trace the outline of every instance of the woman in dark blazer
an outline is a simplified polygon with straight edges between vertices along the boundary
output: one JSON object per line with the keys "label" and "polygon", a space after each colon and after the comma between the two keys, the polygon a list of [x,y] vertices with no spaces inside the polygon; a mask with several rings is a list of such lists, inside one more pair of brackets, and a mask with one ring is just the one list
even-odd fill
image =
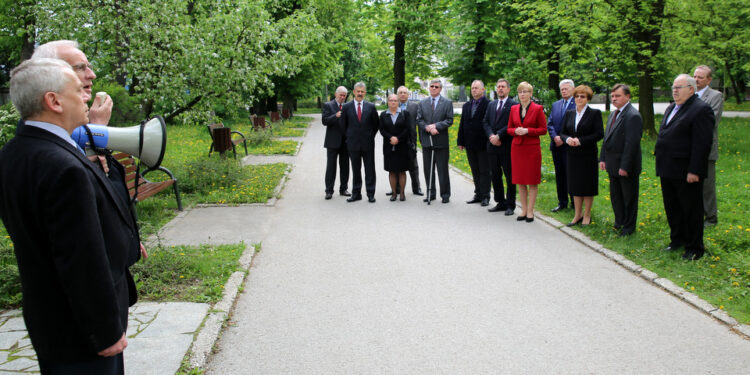
{"label": "woman in dark blazer", "polygon": [[513,136],[511,147],[511,160],[512,182],[518,186],[522,210],[521,215],[517,217],[518,221],[532,222],[534,218],[534,208],[538,190],[538,185],[541,181],[541,166],[542,160],[539,136],[547,134],[546,117],[542,106],[531,101],[533,88],[528,82],[523,82],[518,85],[517,91],[519,102],[511,107],[507,129],[507,133]]}
{"label": "woman in dark blazer", "polygon": [[575,214],[573,221],[567,225],[572,226],[579,224],[588,225],[591,221],[591,208],[594,196],[598,194],[598,155],[597,142],[603,138],[603,128],[601,111],[587,106],[593,95],[592,89],[585,85],[580,85],[574,89],[573,95],[577,109],[566,111],[560,136],[563,141],[569,146],[567,154],[567,175],[568,189],[574,200]]}
{"label": "woman in dark blazer", "polygon": [[[379,124],[380,132],[383,138],[384,169],[389,172],[389,180],[392,193],[390,201],[395,201],[400,193],[400,200],[404,202],[405,198],[404,188],[405,190],[406,175],[405,171],[409,170],[409,149],[408,140],[410,127],[416,126],[411,123],[409,114],[406,110],[401,111],[399,107],[399,101],[397,95],[390,94],[387,101],[388,109],[381,113]],[[400,186],[400,191],[396,189]]]}

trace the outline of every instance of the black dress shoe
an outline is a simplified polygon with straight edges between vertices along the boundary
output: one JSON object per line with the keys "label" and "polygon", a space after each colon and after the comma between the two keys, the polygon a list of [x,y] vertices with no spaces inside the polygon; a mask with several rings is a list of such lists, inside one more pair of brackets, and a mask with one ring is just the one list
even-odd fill
{"label": "black dress shoe", "polygon": [[328,200],[330,200],[332,197],[332,193],[326,193],[325,195],[325,199]]}
{"label": "black dress shoe", "polygon": [[496,212],[503,211],[504,209],[504,205],[500,203],[498,203],[493,207],[488,209],[489,212]]}
{"label": "black dress shoe", "polygon": [[489,198],[484,198],[481,203],[480,205],[484,207],[488,206],[489,204]]}
{"label": "black dress shoe", "polygon": [[397,195],[391,195],[390,199],[388,200],[392,201],[396,201],[397,199]]}
{"label": "black dress shoe", "polygon": [[372,197],[368,197],[368,201],[369,203],[373,203],[377,201],[376,200],[374,196],[370,196]]}
{"label": "black dress shoe", "polygon": [[571,227],[581,224],[583,217],[582,217],[577,220],[575,220],[567,224],[566,225],[566,226]]}
{"label": "black dress shoe", "polygon": [[686,250],[686,252],[682,255],[682,259],[685,260],[697,260],[701,258],[705,252],[701,251],[697,252],[692,250]]}
{"label": "black dress shoe", "polygon": [[442,199],[442,203],[449,203],[450,199],[449,201],[449,197],[443,197]]}
{"label": "black dress shoe", "polygon": [[389,192],[388,193],[387,191],[386,196],[390,196],[394,193],[391,191]]}
{"label": "black dress shoe", "polygon": [[561,205],[559,205],[557,206],[550,211],[553,212],[557,212],[566,208],[568,207]]}
{"label": "black dress shoe", "polygon": [[352,202],[362,200],[362,196],[359,194],[355,194],[357,195],[353,195],[347,199],[347,202]]}
{"label": "black dress shoe", "polygon": [[524,221],[528,218],[525,216],[519,216],[515,219],[518,221]]}
{"label": "black dress shoe", "polygon": [[405,200],[405,195],[403,194],[402,193],[399,199],[401,201],[405,201],[406,199]]}
{"label": "black dress shoe", "polygon": [[528,217],[524,220],[528,223],[532,222],[534,221],[534,217]]}
{"label": "black dress shoe", "polygon": [[504,214],[506,216],[512,216],[514,213],[514,209],[510,208],[506,209],[506,210]]}
{"label": "black dress shoe", "polygon": [[424,195],[421,189],[421,188],[416,189],[418,190],[413,190],[413,194],[415,195],[422,196]]}
{"label": "black dress shoe", "polygon": [[475,195],[472,199],[466,202],[468,204],[480,203],[482,201],[479,197]]}
{"label": "black dress shoe", "polygon": [[351,194],[346,190],[342,190],[344,191],[340,191],[340,195],[343,196],[351,196]]}

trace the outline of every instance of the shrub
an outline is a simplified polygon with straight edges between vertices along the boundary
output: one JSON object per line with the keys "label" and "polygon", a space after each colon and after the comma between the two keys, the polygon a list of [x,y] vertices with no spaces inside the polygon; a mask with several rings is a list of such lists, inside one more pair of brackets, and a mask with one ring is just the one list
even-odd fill
{"label": "shrub", "polygon": [[14,106],[10,102],[0,107],[0,148],[11,139],[15,136],[16,126],[20,117]]}
{"label": "shrub", "polygon": [[119,127],[127,127],[137,125],[146,118],[143,113],[139,101],[136,97],[130,96],[125,88],[116,83],[106,81],[98,78],[93,85],[92,92],[95,96],[96,92],[104,91],[112,98],[114,105],[113,104],[112,116],[108,125]]}

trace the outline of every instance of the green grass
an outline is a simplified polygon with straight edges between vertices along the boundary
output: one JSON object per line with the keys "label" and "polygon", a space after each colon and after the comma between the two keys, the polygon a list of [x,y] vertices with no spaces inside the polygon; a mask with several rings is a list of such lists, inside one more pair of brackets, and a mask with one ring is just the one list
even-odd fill
{"label": "green grass", "polygon": [[[750,119],[724,118],[720,124],[719,143],[720,156],[717,165],[717,198],[719,225],[705,229],[704,237],[707,253],[702,259],[694,262],[682,261],[680,253],[666,253],[659,250],[669,243],[669,229],[665,217],[659,178],[655,176],[653,151],[655,140],[642,139],[643,171],[641,175],[638,226],[636,234],[623,239],[617,236],[618,232],[613,229],[614,219],[609,198],[609,182],[605,173],[599,175],[599,195],[595,197],[592,212],[592,225],[577,229],[606,247],[619,253],[638,264],[672,281],[727,312],[739,321],[750,325],[750,221],[747,216],[750,193],[750,140],[746,135]],[[554,168],[548,145],[550,140],[545,134],[542,149],[543,158],[542,177],[536,209],[564,223],[572,221],[573,211],[567,210],[552,214],[549,210],[557,205]],[[455,139],[459,118],[457,115],[451,130],[452,147],[450,158],[453,165],[464,171],[470,173],[465,153],[456,148]]]}
{"label": "green grass", "polygon": [[131,267],[141,301],[181,301],[207,303],[215,303],[221,299],[225,283],[234,271],[241,270],[238,261],[245,248],[245,244],[234,244],[230,245],[216,245],[159,247],[150,251],[149,257],[140,261]]}
{"label": "green grass", "polygon": [[723,110],[726,111],[750,111],[750,101],[744,101],[740,104],[737,104],[734,97],[730,97],[725,100]]}

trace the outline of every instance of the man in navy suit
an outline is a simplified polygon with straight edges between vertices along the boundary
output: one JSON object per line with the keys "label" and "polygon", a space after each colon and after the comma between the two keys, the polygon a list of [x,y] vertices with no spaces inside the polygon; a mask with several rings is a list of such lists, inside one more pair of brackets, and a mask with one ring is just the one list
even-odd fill
{"label": "man in navy suit", "polygon": [[489,102],[485,96],[485,88],[484,83],[480,80],[474,80],[471,85],[471,91],[472,99],[464,104],[462,108],[462,112],[457,137],[457,144],[459,149],[466,151],[467,158],[472,174],[474,185],[474,197],[466,203],[470,204],[479,203],[483,206],[489,206],[490,182],[490,173],[487,155],[487,138],[482,123]]}
{"label": "man in navy suit", "polygon": [[[518,103],[509,97],[509,82],[501,77],[496,84],[496,90],[497,98],[488,105],[483,121],[484,130],[488,140],[486,145],[492,185],[494,190],[494,200],[497,204],[487,211],[492,212],[505,211],[506,216],[513,215],[516,204],[516,187],[512,182],[512,174],[510,154],[510,150],[513,137],[507,133],[510,110],[512,106]],[[504,175],[508,189],[505,189],[502,181]]]}
{"label": "man in navy suit", "polygon": [[343,124],[342,130],[346,136],[346,143],[350,158],[353,178],[352,195],[346,201],[351,202],[361,200],[362,176],[360,171],[364,162],[366,191],[370,204],[376,201],[374,196],[376,187],[374,138],[379,128],[379,119],[375,104],[365,101],[366,87],[363,82],[357,82],[353,89],[354,99],[344,105],[342,110]]}
{"label": "man in navy suit", "polygon": [[572,196],[569,198],[567,186],[567,146],[562,140],[559,134],[562,128],[564,116],[567,110],[575,110],[575,103],[572,96],[575,86],[573,81],[569,79],[565,79],[559,83],[560,93],[563,98],[553,103],[551,111],[549,115],[547,125],[548,133],[551,139],[550,148],[555,169],[558,204],[551,212],[555,212],[567,208],[568,202],[572,202]]}
{"label": "man in navy suit", "polygon": [[325,199],[328,200],[332,198],[336,174],[336,163],[338,158],[340,180],[339,191],[340,195],[345,196],[351,196],[347,189],[349,177],[349,158],[348,151],[346,147],[346,139],[341,127],[343,105],[344,105],[348,92],[345,87],[341,86],[335,90],[335,99],[324,104],[322,111],[322,122],[327,128],[324,142],[324,146],[327,150],[327,159],[325,177]]}
{"label": "man in navy suit", "polygon": [[84,85],[69,64],[58,59],[40,58],[25,61],[13,70],[10,85],[11,100],[24,121],[17,134],[0,152],[0,215],[13,241],[22,285],[24,319],[43,374],[124,374],[122,351],[128,346],[126,337],[128,309],[137,299],[134,281],[127,268],[139,259],[139,237],[135,219],[125,201],[121,198],[100,167],[88,160],[69,135],[74,129],[88,122]]}
{"label": "man in navy suit", "polygon": [[665,211],[670,229],[670,244],[663,250],[670,251],[683,247],[685,251],[681,258],[688,260],[696,260],[704,255],[703,233],[703,186],[702,179],[706,178],[708,171],[708,157],[711,147],[714,122],[714,113],[710,106],[696,96],[697,86],[695,79],[686,74],[681,74],[673,81],[672,92],[674,102],[666,109],[654,149],[656,174],[660,177]]}

